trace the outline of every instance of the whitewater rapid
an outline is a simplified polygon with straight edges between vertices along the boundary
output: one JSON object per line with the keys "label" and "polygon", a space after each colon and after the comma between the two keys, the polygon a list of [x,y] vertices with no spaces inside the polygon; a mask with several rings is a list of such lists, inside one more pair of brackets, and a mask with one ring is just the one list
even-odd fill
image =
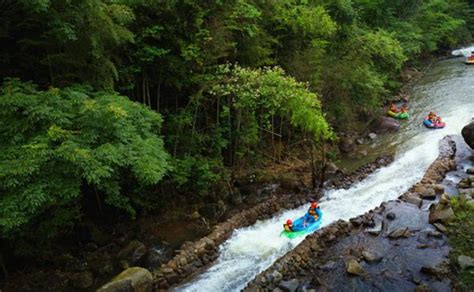
{"label": "whitewater rapid", "polygon": [[[320,202],[320,206],[324,214],[322,227],[340,219],[348,220],[380,205],[382,202],[395,199],[423,177],[425,170],[438,156],[438,141],[447,134],[459,134],[462,127],[468,123],[474,115],[474,66],[469,68],[456,59],[441,62],[432,67],[425,77],[413,88],[410,109],[412,116],[408,121],[404,121],[401,130],[392,136],[378,139],[373,147],[383,147],[389,143],[397,147],[394,163],[378,170],[347,190],[342,189],[327,191]],[[270,219],[257,222],[252,226],[235,230],[233,234],[220,248],[220,255],[213,265],[206,271],[185,285],[174,289],[178,291],[239,291],[259,273],[267,268],[275,261],[301,242],[304,238],[289,239],[279,236],[284,221],[289,218],[295,219],[301,216],[307,210],[308,204],[298,208],[286,211]],[[443,130],[429,130],[420,125],[428,110],[435,110],[442,116],[447,125]]]}

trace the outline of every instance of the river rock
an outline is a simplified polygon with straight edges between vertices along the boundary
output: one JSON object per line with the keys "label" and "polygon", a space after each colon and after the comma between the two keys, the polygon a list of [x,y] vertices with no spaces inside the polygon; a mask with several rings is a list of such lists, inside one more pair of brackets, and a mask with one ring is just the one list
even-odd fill
{"label": "river rock", "polygon": [[147,249],[143,243],[137,240],[132,240],[127,246],[121,249],[117,255],[117,257],[120,261],[124,261],[129,265],[133,265],[137,263],[147,252]]}
{"label": "river rock", "polygon": [[198,211],[195,211],[191,213],[190,218],[192,220],[196,220],[200,218],[201,216]]}
{"label": "river rock", "polygon": [[395,213],[391,212],[390,212],[386,214],[386,218],[390,220],[394,220],[396,217]]}
{"label": "river rock", "polygon": [[382,221],[378,221],[375,225],[374,227],[366,229],[367,232],[372,235],[376,236],[380,234],[383,228],[383,224]]}
{"label": "river rock", "polygon": [[466,173],[472,175],[474,175],[474,168],[470,168],[466,170]]}
{"label": "river rock", "polygon": [[326,171],[330,173],[334,173],[338,171],[339,169],[333,162],[330,162],[326,163]]}
{"label": "river rock", "polygon": [[278,282],[282,280],[283,277],[282,274],[277,271],[275,271],[271,274],[271,278],[272,278],[274,282]]}
{"label": "river rock", "polygon": [[372,132],[368,134],[368,136],[371,140],[375,140],[377,138],[377,134]]}
{"label": "river rock", "polygon": [[442,233],[436,230],[427,230],[426,233],[427,236],[430,237],[438,238],[442,238]]}
{"label": "river rock", "polygon": [[378,262],[384,258],[380,255],[369,251],[364,251],[363,250],[362,255],[366,262],[373,263]]}
{"label": "river rock", "polygon": [[446,233],[447,231],[446,227],[443,224],[439,223],[433,223],[433,224],[436,228],[437,229],[441,232]]}
{"label": "river rock", "polygon": [[423,191],[425,192],[421,192],[420,195],[423,199],[432,200],[434,200],[436,197],[436,193],[434,189],[432,188],[427,188]]}
{"label": "river rock", "polygon": [[461,133],[465,141],[471,148],[472,149],[474,149],[474,121],[473,121],[467,125],[462,129]]}
{"label": "river rock", "polygon": [[439,184],[435,184],[434,186],[433,184],[433,188],[436,194],[439,195],[443,194],[445,190],[445,187],[443,185]]}
{"label": "river rock", "polygon": [[406,202],[414,205],[418,207],[420,207],[422,203],[422,199],[417,196],[418,195],[411,193],[409,193],[405,195],[404,194],[403,198]]}
{"label": "river rock", "polygon": [[287,292],[295,292],[298,288],[300,284],[300,282],[296,279],[292,279],[288,281],[281,281],[278,287]]}
{"label": "river rock", "polygon": [[392,239],[395,239],[403,237],[407,238],[407,237],[411,236],[411,233],[409,229],[405,227],[406,228],[398,228],[389,233],[388,237]]}
{"label": "river rock", "polygon": [[150,248],[144,258],[144,262],[146,267],[151,268],[157,268],[159,267],[169,259],[167,256],[166,251],[156,248]]}
{"label": "river rock", "polygon": [[466,201],[466,205],[471,206],[469,207],[474,208],[474,199],[471,199]]}
{"label": "river rock", "polygon": [[139,267],[133,267],[125,270],[115,277],[110,281],[97,290],[97,292],[109,292],[126,291],[143,292],[147,292],[152,291],[153,279],[151,273],[146,269]]}
{"label": "river rock", "polygon": [[449,194],[443,193],[440,198],[438,204],[439,205],[443,207],[444,208],[449,207],[451,205],[451,201],[448,195]]}
{"label": "river rock", "polygon": [[433,290],[426,284],[421,284],[415,287],[414,292],[432,292]]}
{"label": "river rock", "polygon": [[347,137],[346,138],[342,138],[340,141],[339,146],[340,151],[344,153],[349,153],[354,151],[356,147],[356,146],[354,142],[351,138]]}
{"label": "river rock", "polygon": [[354,259],[349,259],[346,263],[346,272],[350,274],[360,276],[364,276],[368,274],[366,270]]}
{"label": "river rock", "polygon": [[433,205],[430,207],[429,222],[433,223],[437,222],[446,223],[450,221],[454,218],[454,213],[451,207],[447,206],[443,206],[440,204],[436,204],[438,205]]}
{"label": "river rock", "polygon": [[371,126],[375,133],[379,134],[398,131],[400,128],[400,122],[390,117],[384,117],[386,116],[376,119],[372,126]]}
{"label": "river rock", "polygon": [[450,266],[449,268],[449,264],[446,260],[446,262],[442,262],[436,265],[430,266],[425,266],[420,269],[420,273],[421,272],[427,275],[431,275],[437,277],[441,279],[444,278],[451,273]]}
{"label": "river rock", "polygon": [[328,262],[323,265],[322,265],[318,267],[322,270],[333,270],[335,267],[336,269],[337,263],[333,261],[330,261]]}
{"label": "river rock", "polygon": [[469,179],[470,178],[465,178],[461,180],[458,184],[458,188],[465,189],[469,188],[471,183]]}
{"label": "river rock", "polygon": [[463,270],[469,268],[474,267],[474,259],[468,256],[463,255],[459,255],[457,259],[459,265]]}

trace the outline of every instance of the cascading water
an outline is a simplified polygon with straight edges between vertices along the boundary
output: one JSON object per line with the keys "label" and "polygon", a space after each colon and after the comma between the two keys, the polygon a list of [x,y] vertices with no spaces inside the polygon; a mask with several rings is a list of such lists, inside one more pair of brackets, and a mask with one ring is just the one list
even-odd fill
{"label": "cascading water", "polygon": [[[373,146],[373,152],[390,145],[398,147],[395,160],[391,165],[380,169],[359,183],[347,190],[329,190],[319,204],[324,214],[322,226],[325,226],[338,219],[346,220],[364,213],[385,201],[395,199],[421,178],[429,164],[438,156],[438,141],[447,134],[459,134],[462,127],[474,116],[474,67],[467,67],[458,59],[441,62],[432,67],[425,77],[413,88],[410,104],[411,119],[402,122],[402,128],[398,133],[381,137]],[[278,236],[282,229],[282,223],[288,218],[295,219],[303,214],[309,206],[302,206],[295,209],[286,211],[268,220],[259,221],[252,226],[236,230],[232,236],[220,248],[220,255],[213,266],[189,283],[175,289],[181,291],[239,291],[259,273],[268,267],[277,259],[299,244],[304,238],[290,239]],[[442,130],[431,130],[424,128],[421,124],[424,117],[430,109],[439,113],[448,125]]]}

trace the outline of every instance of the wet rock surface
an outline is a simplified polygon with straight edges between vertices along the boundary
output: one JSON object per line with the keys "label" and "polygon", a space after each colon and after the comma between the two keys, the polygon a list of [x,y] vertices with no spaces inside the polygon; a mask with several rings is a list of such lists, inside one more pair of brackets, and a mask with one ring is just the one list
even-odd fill
{"label": "wet rock surface", "polygon": [[138,267],[133,267],[125,270],[109,282],[97,290],[97,292],[115,292],[119,291],[142,292],[152,292],[152,276],[150,272],[146,269]]}
{"label": "wet rock surface", "polygon": [[465,269],[466,269],[474,267],[474,259],[468,256],[462,255],[457,258],[458,265],[464,270]]}
{"label": "wet rock surface", "polygon": [[371,127],[375,133],[379,134],[384,133],[394,132],[399,130],[400,128],[400,122],[390,117],[380,117],[373,123]]}
{"label": "wet rock surface", "polygon": [[461,132],[464,139],[467,144],[473,149],[474,149],[474,121],[473,121],[464,127],[463,128]]}
{"label": "wet rock surface", "polygon": [[[443,232],[442,216],[430,214],[433,212],[419,206],[432,205],[431,209],[449,213],[450,205],[441,194],[441,187],[436,185],[442,181],[446,173],[455,167],[454,157],[456,148],[454,142],[449,137],[441,140],[439,157],[431,164],[422,180],[411,188],[396,201],[387,202],[363,215],[351,219],[350,223],[340,220],[310,235],[296,248],[277,261],[248,284],[246,291],[263,290],[271,290],[278,287],[282,281],[293,279],[299,280],[301,290],[316,289],[316,291],[347,291],[347,286],[356,291],[451,291],[453,287],[452,272],[448,262],[450,248]],[[282,275],[282,279],[277,281],[264,276],[277,272]],[[435,221],[437,226],[431,225],[430,221]],[[263,278],[268,280],[264,282],[259,281]]]}

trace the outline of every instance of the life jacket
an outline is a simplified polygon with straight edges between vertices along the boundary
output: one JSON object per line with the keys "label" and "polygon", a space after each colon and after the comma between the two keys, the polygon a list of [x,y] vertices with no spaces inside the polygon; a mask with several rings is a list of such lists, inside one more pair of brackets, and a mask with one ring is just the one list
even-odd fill
{"label": "life jacket", "polygon": [[316,209],[309,208],[308,213],[309,214],[314,217],[314,218],[316,221],[319,217],[317,213]]}

